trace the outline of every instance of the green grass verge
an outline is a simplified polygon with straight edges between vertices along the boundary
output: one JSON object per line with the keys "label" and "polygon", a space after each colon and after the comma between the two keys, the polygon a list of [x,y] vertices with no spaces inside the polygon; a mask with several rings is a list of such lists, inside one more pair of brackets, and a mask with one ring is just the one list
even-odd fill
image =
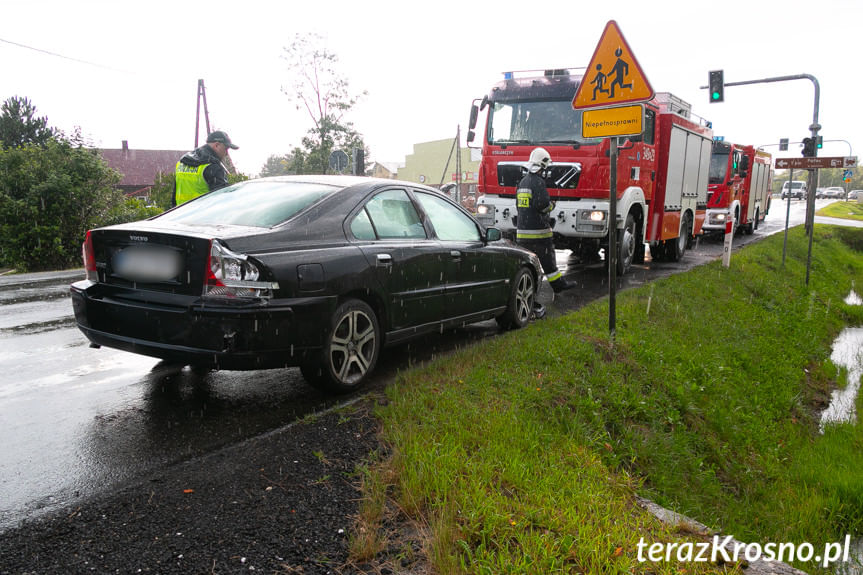
{"label": "green grass verge", "polygon": [[839,201],[831,203],[818,211],[817,215],[822,216],[858,220],[863,220],[863,204],[860,204],[855,201]]}
{"label": "green grass verge", "polygon": [[[818,413],[841,374],[829,360],[831,342],[845,325],[863,325],[863,308],[842,303],[854,284],[863,287],[863,231],[817,225],[809,288],[804,285],[807,242],[801,227],[790,230],[786,265],[781,267],[782,235],[776,235],[734,253],[729,270],[716,262],[618,295],[616,345],[609,345],[607,301],[494,338],[399,376],[379,414],[390,456],[374,468],[367,484],[385,483],[400,510],[430,533],[425,551],[439,573],[637,573],[718,572],[715,563],[638,562],[637,543],[686,541],[699,536],[659,523],[633,502],[637,493],[747,542],[809,542],[817,547],[863,531],[863,425],[843,424],[818,433]],[[800,567],[815,571],[812,562]]]}

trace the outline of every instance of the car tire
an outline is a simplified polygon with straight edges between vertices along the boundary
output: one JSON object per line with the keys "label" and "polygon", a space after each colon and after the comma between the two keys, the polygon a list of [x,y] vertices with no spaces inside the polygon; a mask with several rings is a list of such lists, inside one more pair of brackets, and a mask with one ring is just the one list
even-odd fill
{"label": "car tire", "polygon": [[362,300],[348,299],[338,306],[332,317],[323,348],[320,352],[301,365],[301,371],[305,379],[314,386],[325,391],[336,393],[347,393],[360,388],[374,370],[381,348],[381,331],[377,317],[373,309]]}
{"label": "car tire", "polygon": [[521,267],[515,275],[506,311],[495,319],[502,329],[515,329],[524,327],[529,322],[536,296],[536,282],[533,274],[527,267]]}

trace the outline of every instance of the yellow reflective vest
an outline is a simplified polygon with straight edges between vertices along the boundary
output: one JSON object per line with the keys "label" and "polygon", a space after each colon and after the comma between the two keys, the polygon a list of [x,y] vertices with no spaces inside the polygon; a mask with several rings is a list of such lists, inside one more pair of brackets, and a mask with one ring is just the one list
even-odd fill
{"label": "yellow reflective vest", "polygon": [[211,164],[202,164],[198,166],[190,166],[178,161],[176,165],[175,174],[176,188],[175,195],[176,205],[179,205],[204,194],[209,192],[209,187],[204,178],[203,173],[205,168]]}

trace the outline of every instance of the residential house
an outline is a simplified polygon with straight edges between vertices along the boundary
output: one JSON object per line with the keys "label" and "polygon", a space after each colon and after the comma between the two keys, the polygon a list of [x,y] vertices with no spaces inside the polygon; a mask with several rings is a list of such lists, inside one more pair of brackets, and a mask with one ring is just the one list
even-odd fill
{"label": "residential house", "polygon": [[134,197],[147,201],[149,197],[149,192],[154,183],[159,172],[167,174],[173,173],[177,162],[187,151],[167,150],[140,150],[130,149],[127,140],[123,140],[121,149],[100,149],[101,154],[106,163],[112,168],[123,175],[118,187],[127,196]]}

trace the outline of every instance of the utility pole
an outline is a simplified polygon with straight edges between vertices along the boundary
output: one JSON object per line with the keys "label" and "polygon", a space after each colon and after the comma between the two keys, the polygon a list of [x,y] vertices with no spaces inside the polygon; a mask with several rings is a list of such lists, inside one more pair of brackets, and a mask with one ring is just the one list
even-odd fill
{"label": "utility pole", "polygon": [[202,100],[203,102],[204,116],[206,127],[206,133],[209,135],[211,131],[210,127],[205,88],[203,79],[198,79],[197,97],[196,120],[195,142],[194,146],[195,148],[199,147],[200,115]]}

